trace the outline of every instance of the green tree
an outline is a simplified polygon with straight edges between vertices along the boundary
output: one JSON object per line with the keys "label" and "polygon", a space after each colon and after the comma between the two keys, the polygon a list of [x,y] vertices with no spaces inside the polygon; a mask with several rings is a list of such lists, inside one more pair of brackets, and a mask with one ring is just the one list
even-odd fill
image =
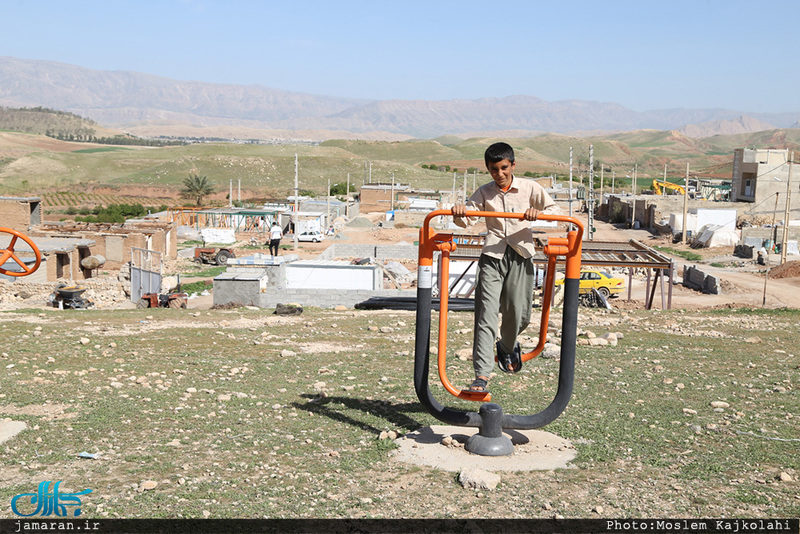
{"label": "green tree", "polygon": [[190,174],[183,182],[184,188],[181,192],[181,197],[196,201],[196,206],[201,207],[204,198],[214,192],[213,183],[208,180],[207,176],[200,176],[196,174]]}
{"label": "green tree", "polygon": [[[347,184],[345,183],[337,184],[332,184],[330,188],[329,195],[336,196],[342,196],[346,194]],[[350,192],[353,192],[357,191],[355,184],[350,184]]]}

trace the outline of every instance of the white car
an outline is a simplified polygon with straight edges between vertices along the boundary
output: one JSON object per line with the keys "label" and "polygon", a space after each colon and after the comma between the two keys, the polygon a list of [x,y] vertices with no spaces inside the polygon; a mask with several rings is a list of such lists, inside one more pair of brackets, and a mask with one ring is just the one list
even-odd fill
{"label": "white car", "polygon": [[318,231],[307,231],[298,235],[298,241],[303,242],[312,242],[316,243],[321,241],[324,239],[324,235]]}

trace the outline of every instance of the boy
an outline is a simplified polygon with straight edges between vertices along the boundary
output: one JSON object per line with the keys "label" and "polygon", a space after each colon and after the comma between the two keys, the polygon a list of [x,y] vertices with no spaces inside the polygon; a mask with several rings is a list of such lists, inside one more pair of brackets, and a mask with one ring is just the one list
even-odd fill
{"label": "boy", "polygon": [[[453,206],[452,212],[456,226],[465,227],[476,222],[477,218],[465,218],[466,211],[486,211],[524,213],[524,220],[494,217],[486,217],[487,234],[478,265],[474,326],[473,363],[476,378],[469,389],[476,392],[488,392],[488,381],[494,365],[494,351],[496,346],[499,366],[504,372],[518,372],[522,366],[520,345],[515,339],[526,328],[530,321],[534,280],[532,259],[534,252],[533,237],[529,222],[537,219],[540,213],[559,214],[560,210],[546,191],[537,182],[518,178],[513,175],[515,160],[513,148],[505,143],[495,143],[485,150],[485,163],[493,181],[482,186],[463,204]],[[496,344],[499,312],[503,314],[499,340]]]}

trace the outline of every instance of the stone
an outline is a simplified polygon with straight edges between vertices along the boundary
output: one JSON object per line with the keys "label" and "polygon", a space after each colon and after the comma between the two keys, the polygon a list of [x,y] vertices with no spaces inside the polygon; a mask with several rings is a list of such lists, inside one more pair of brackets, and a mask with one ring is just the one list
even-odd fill
{"label": "stone", "polygon": [[288,349],[283,349],[280,354],[281,357],[292,357],[297,356],[295,352]]}
{"label": "stone", "polygon": [[613,346],[617,346],[618,344],[618,338],[616,334],[614,333],[608,332],[599,337],[601,338],[599,339],[605,339],[608,343],[609,345]]}
{"label": "stone", "polygon": [[556,359],[560,358],[561,347],[559,345],[548,343],[546,343],[540,356],[545,359]]}
{"label": "stone", "polygon": [[143,491],[147,491],[155,489],[158,485],[158,482],[157,482],[153,480],[147,480],[142,482],[139,486],[139,488]]}
{"label": "stone", "polygon": [[722,401],[712,401],[710,404],[712,408],[727,408],[730,406],[729,403]]}
{"label": "stone", "polygon": [[463,487],[471,489],[494,490],[501,480],[500,476],[494,473],[475,467],[468,467],[461,471],[458,479]]}
{"label": "stone", "polygon": [[472,349],[459,349],[455,351],[455,355],[459,360],[463,361],[467,361],[471,360],[472,356]]}
{"label": "stone", "polygon": [[789,482],[793,481],[793,477],[789,474],[785,472],[781,472],[778,476],[777,479],[783,482]]}
{"label": "stone", "polygon": [[394,332],[394,329],[391,327],[387,326],[383,326],[381,327],[380,328],[380,332],[383,333],[390,333]]}

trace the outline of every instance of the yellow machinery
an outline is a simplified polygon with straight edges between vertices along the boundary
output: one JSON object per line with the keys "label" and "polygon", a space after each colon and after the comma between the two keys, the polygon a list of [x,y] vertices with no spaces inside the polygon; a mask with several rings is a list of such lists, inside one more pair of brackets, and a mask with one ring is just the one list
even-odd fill
{"label": "yellow machinery", "polygon": [[684,187],[680,185],[664,181],[660,181],[654,178],[652,185],[653,189],[657,195],[661,195],[663,190],[673,190],[682,195],[686,194]]}

